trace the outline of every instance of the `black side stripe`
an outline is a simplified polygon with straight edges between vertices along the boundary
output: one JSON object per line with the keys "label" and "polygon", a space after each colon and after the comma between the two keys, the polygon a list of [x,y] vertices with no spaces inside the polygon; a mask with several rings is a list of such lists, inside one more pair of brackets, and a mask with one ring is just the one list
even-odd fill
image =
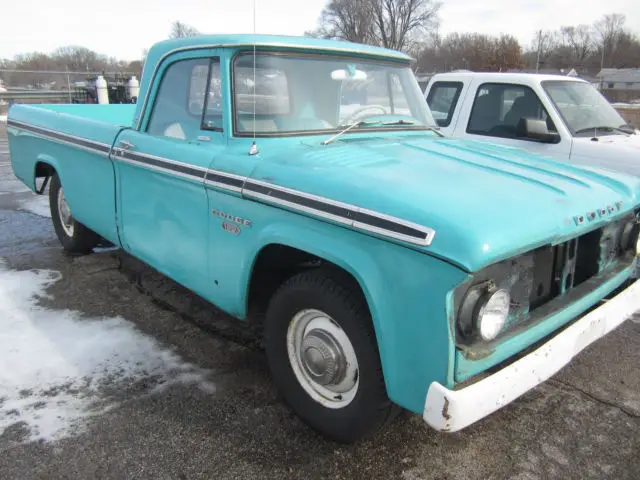
{"label": "black side stripe", "polygon": [[110,145],[87,139],[76,137],[72,135],[50,130],[35,126],[26,124],[12,120],[8,120],[7,125],[17,128],[42,136],[67,143],[74,144],[88,149],[95,150],[101,153],[108,154],[110,150]]}
{"label": "black side stripe", "polygon": [[248,180],[245,185],[243,191],[257,193],[272,198],[285,201],[292,204],[298,205],[350,221],[360,223],[368,226],[402,235],[419,239],[426,241],[429,236],[428,232],[411,227],[389,220],[359,211],[356,207],[352,208],[345,206],[331,204],[318,199],[314,199],[281,190],[276,187],[271,187],[261,184],[256,184]]}
{"label": "black side stripe", "polygon": [[205,171],[191,167],[187,165],[170,162],[162,160],[161,159],[137,153],[119,149],[119,155],[115,158],[124,158],[139,163],[157,167],[176,172],[192,177],[198,180],[203,180],[205,176]]}
{"label": "black side stripe", "polygon": [[234,187],[237,189],[241,189],[246,181],[242,178],[235,178],[212,171],[208,171],[205,178],[208,181],[227,186]]}

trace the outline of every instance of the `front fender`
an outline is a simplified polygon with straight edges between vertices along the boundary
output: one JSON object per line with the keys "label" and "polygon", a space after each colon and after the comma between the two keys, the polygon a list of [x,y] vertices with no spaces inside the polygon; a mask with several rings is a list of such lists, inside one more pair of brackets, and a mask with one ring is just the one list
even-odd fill
{"label": "front fender", "polygon": [[242,299],[245,313],[251,272],[261,250],[272,244],[280,244],[304,251],[336,264],[352,275],[361,287],[369,306],[380,354],[386,386],[390,398],[396,403],[417,413],[422,413],[429,384],[434,380],[448,385],[452,384],[454,347],[449,325],[449,292],[467,277],[463,271],[447,263],[416,251],[342,228],[316,222],[295,224],[291,222],[278,222],[266,226],[256,235],[250,254],[253,261],[251,268],[246,268],[239,280],[244,292]]}

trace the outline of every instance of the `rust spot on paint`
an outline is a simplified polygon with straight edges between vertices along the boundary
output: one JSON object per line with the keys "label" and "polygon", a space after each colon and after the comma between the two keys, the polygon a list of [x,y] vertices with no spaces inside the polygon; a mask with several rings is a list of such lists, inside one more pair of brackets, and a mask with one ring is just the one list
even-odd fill
{"label": "rust spot on paint", "polygon": [[486,358],[490,356],[495,352],[494,348],[479,346],[475,346],[472,348],[465,348],[461,349],[461,353],[463,357],[469,360],[474,361],[480,360]]}
{"label": "rust spot on paint", "polygon": [[448,411],[449,404],[449,400],[445,397],[444,400],[444,404],[442,410],[442,415],[446,420],[450,420],[451,418],[451,416]]}

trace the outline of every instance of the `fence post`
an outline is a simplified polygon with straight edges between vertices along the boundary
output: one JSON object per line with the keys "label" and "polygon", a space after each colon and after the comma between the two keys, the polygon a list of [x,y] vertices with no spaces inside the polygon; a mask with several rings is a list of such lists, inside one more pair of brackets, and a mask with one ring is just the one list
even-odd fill
{"label": "fence post", "polygon": [[69,103],[72,103],[71,93],[70,82],[70,78],[69,74],[68,65],[65,65],[65,68],[67,77],[67,81],[68,93]]}

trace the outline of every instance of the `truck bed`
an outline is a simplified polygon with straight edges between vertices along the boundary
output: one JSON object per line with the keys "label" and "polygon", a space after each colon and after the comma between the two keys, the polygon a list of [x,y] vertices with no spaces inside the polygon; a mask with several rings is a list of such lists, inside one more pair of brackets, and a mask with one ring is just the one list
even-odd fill
{"label": "truck bed", "polygon": [[40,105],[37,107],[62,114],[75,116],[107,123],[109,123],[124,127],[130,127],[136,108],[135,104],[117,104],[111,105],[89,104],[50,104],[46,105]]}
{"label": "truck bed", "polygon": [[103,237],[117,244],[118,240],[115,218],[115,171],[109,156],[111,148],[120,131],[131,126],[135,108],[133,104],[104,105],[64,104],[33,105],[17,104],[11,107],[8,114],[8,134],[11,162],[15,175],[33,190],[36,190],[36,177],[44,177],[50,174],[52,168],[58,173],[65,187],[65,196],[76,219]]}
{"label": "truck bed", "polygon": [[[13,168],[16,176],[33,188],[33,179],[35,164],[43,155],[51,155],[51,142],[67,147],[89,151],[106,156],[117,134],[123,129],[131,126],[136,106],[132,104],[107,105],[61,104],[42,104],[38,105],[16,104],[11,107],[8,115],[9,141]],[[57,159],[63,162],[63,157]]]}

